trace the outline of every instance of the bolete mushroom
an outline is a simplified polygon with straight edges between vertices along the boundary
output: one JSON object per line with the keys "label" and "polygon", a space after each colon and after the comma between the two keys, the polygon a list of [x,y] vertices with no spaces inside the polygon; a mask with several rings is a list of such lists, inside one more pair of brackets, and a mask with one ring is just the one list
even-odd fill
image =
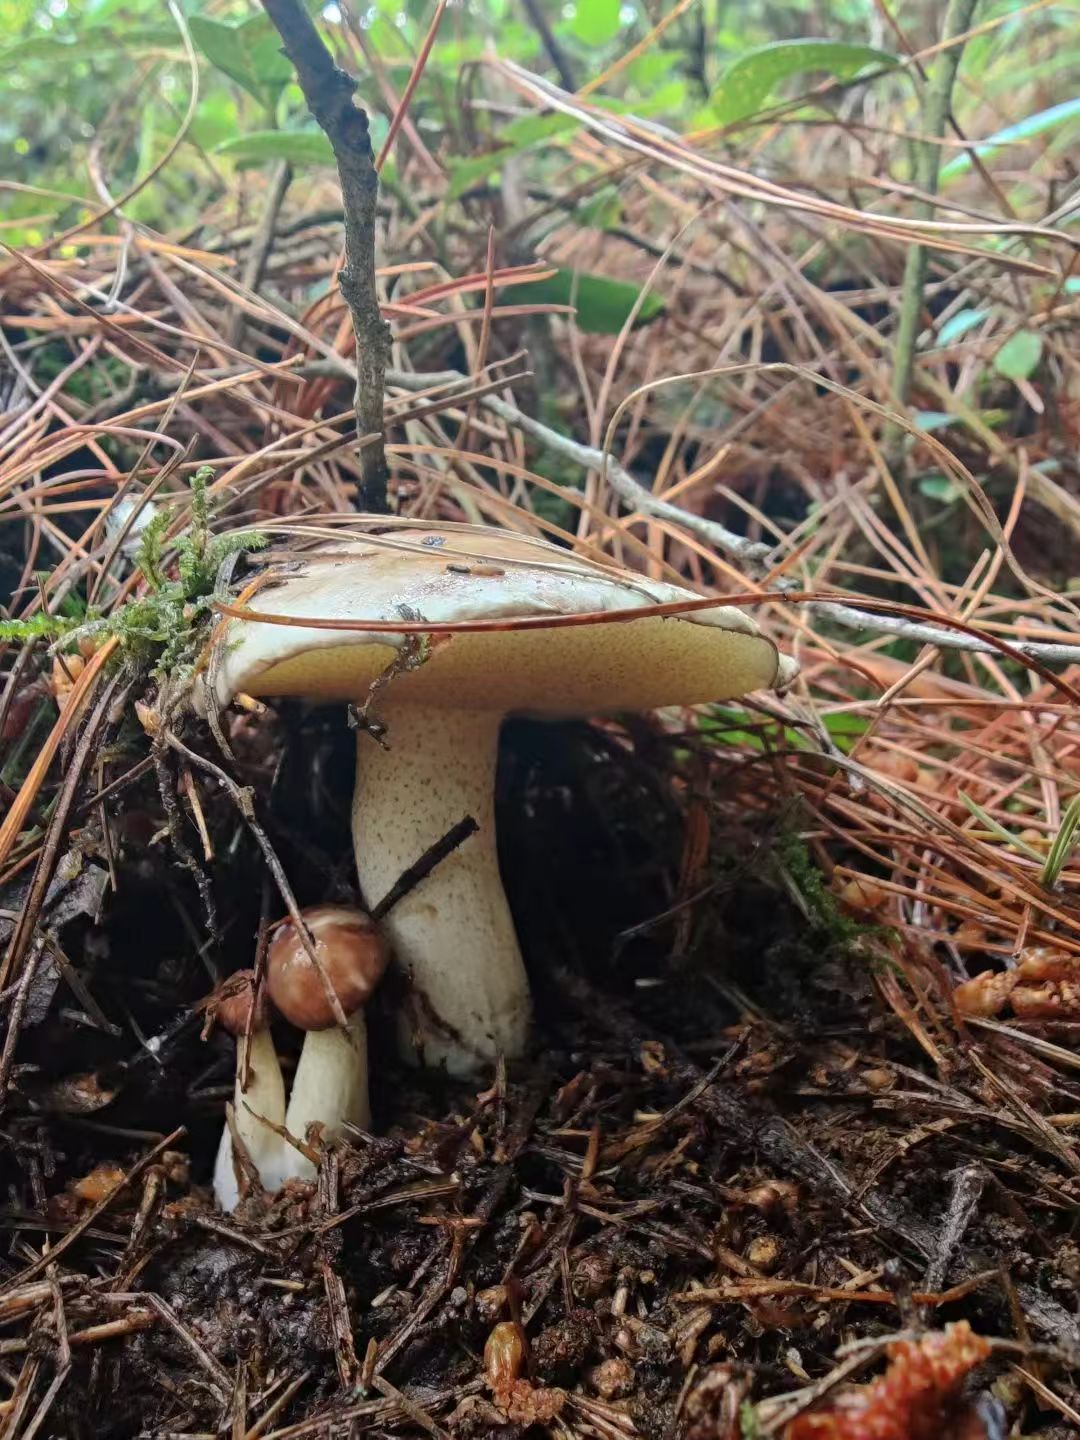
{"label": "bolete mushroom", "polygon": [[[326,979],[318,973],[292,920],[280,922],[271,937],[267,954],[267,987],[274,1005],[284,1018],[306,1033],[284,1121],[288,1135],[304,1141],[312,1124],[319,1124],[323,1140],[338,1134],[346,1122],[366,1128],[370,1123],[365,1006],[387,966],[388,948],[372,919],[362,911],[328,904],[301,912]],[[287,1176],[313,1179],[316,1167],[291,1144],[284,1164]],[[336,1024],[326,985],[331,986],[349,1023],[344,1030]]]}
{"label": "bolete mushroom", "polygon": [[[718,604],[678,614],[626,615],[655,604],[701,602],[693,593],[521,534],[473,525],[352,517],[288,526],[288,548],[258,558],[269,569],[246,614],[221,627],[208,667],[201,703],[223,708],[238,694],[353,703],[362,713],[367,701],[385,728],[377,736],[358,726],[353,829],[359,880],[366,902],[375,908],[405,870],[467,814],[480,828],[393,907],[384,923],[395,954],[414,989],[402,1040],[418,1059],[466,1074],[497,1054],[519,1055],[527,1038],[530,1009],[528,984],[499,872],[493,806],[498,734],[503,718],[512,711],[551,716],[591,715],[719,700],[788,682],[796,668],[741,610]],[[380,621],[429,625],[423,636],[378,628]]]}
{"label": "bolete mushroom", "polygon": [[[235,1131],[266,1190],[274,1192],[283,1184],[288,1146],[279,1133],[286,1116],[284,1080],[271,1033],[265,994],[260,994],[256,1004],[252,971],[246,970],[231,976],[211,1003],[214,1020],[237,1039],[236,1072],[232,1110]],[[227,1124],[219,1144],[214,1173],[214,1194],[225,1211],[234,1211],[241,1197],[232,1134]],[[256,1006],[246,1056],[243,1040],[253,1002]]]}

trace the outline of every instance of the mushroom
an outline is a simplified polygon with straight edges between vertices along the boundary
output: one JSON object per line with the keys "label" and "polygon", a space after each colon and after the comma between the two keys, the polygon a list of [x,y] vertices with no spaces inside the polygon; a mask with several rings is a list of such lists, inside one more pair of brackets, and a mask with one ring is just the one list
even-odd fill
{"label": "mushroom", "polygon": [[[306,1033],[284,1121],[288,1135],[304,1141],[311,1125],[318,1123],[324,1140],[333,1137],[346,1123],[366,1128],[370,1125],[366,1023],[364,1008],[386,967],[389,951],[373,920],[361,910],[329,905],[306,909],[300,914],[310,933],[326,979],[318,973],[292,920],[282,921],[274,931],[267,952],[267,986],[274,1005],[283,1017]],[[285,1176],[314,1179],[315,1165],[291,1144],[285,1160]],[[336,1022],[326,986],[331,986],[349,1023],[344,1031]]]}
{"label": "mushroom", "polygon": [[[362,517],[323,517],[309,527],[291,522],[287,549],[258,558],[269,567],[249,610],[220,627],[202,685],[201,706],[223,708],[239,694],[353,703],[363,718],[371,701],[381,727],[359,726],[352,829],[361,890],[373,910],[409,866],[468,814],[479,828],[395,905],[384,921],[389,941],[413,988],[401,1040],[413,1057],[465,1075],[497,1055],[518,1056],[526,1043],[530,1011],[529,987],[499,872],[493,800],[499,728],[508,712],[567,717],[714,701],[789,682],[797,669],[741,610],[717,604],[679,614],[628,617],[626,612],[661,603],[701,602],[701,596],[528,536],[482,526]],[[377,628],[380,622],[428,622],[433,628],[421,635]]]}
{"label": "mushroom", "polygon": [[[244,970],[229,978],[210,1003],[215,1021],[237,1039],[236,1073],[232,1111],[235,1130],[266,1191],[276,1191],[284,1181],[287,1146],[280,1133],[286,1114],[284,1080],[270,1030],[268,1008],[264,994],[259,994],[245,1058],[243,1041],[255,995],[253,970]],[[214,1193],[223,1210],[234,1211],[241,1197],[231,1130],[226,1124],[219,1146],[214,1170]]]}

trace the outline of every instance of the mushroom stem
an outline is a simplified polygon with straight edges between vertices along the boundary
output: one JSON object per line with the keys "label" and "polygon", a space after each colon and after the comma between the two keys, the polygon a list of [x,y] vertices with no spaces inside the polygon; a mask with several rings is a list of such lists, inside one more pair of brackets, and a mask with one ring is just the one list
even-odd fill
{"label": "mushroom stem", "polygon": [[468,813],[480,827],[389,911],[382,924],[414,990],[403,1021],[402,1047],[406,1055],[428,1065],[443,1065],[454,1074],[469,1074],[500,1053],[512,1057],[523,1053],[530,1017],[529,987],[499,870],[494,820],[494,785],[501,714],[388,703],[379,711],[387,726],[388,751],[361,731],[358,736],[356,784],[353,806],[353,832],[360,886],[369,904],[376,904],[414,861]]}
{"label": "mushroom stem", "polygon": [[[280,1188],[285,1176],[286,1143],[260,1116],[280,1128],[285,1118],[285,1087],[280,1064],[270,1030],[261,1027],[251,1033],[248,1057],[248,1086],[243,1090],[241,1064],[242,1039],[237,1039],[238,1059],[233,1104],[236,1131],[266,1190],[273,1192]],[[227,1125],[223,1131],[215,1165],[214,1192],[222,1209],[231,1212],[239,1204],[240,1194],[230,1129]]]}
{"label": "mushroom stem", "polygon": [[[352,1015],[347,1031],[335,1028],[306,1033],[284,1123],[289,1134],[306,1141],[309,1127],[317,1122],[321,1127],[324,1141],[338,1134],[345,1122],[367,1129],[370,1124],[367,1035],[364,1013],[361,1009]],[[309,1180],[315,1179],[316,1167],[301,1152],[286,1142],[285,1170],[288,1177]]]}

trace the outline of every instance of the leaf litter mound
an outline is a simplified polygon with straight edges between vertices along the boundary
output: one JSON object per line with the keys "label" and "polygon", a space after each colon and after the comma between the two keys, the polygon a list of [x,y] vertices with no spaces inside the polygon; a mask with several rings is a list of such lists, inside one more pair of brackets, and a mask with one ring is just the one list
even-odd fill
{"label": "leaf litter mound", "polygon": [[[2,1417],[10,1435],[479,1435],[896,1440],[1065,1437],[1080,1423],[1076,1148],[1078,999],[1076,613],[1060,582],[1077,516],[1063,414],[1018,410],[1016,433],[908,434],[907,466],[938,485],[898,487],[883,458],[889,380],[871,296],[900,280],[901,247],[845,255],[843,276],[792,271],[782,246],[853,212],[753,210],[759,182],[746,172],[734,241],[705,217],[658,258],[634,242],[652,229],[648,133],[614,130],[605,154],[586,139],[600,112],[581,105],[585,133],[566,142],[599,187],[631,152],[619,274],[663,295],[646,327],[575,336],[561,304],[527,298],[552,268],[485,257],[483,195],[453,242],[456,280],[435,272],[410,217],[391,206],[384,287],[398,350],[388,380],[388,452],[403,514],[513,524],[748,604],[804,668],[791,695],[615,724],[506,726],[498,787],[503,868],[538,1000],[531,1056],[471,1087],[403,1068],[391,1050],[393,983],[373,1025],[373,1134],[353,1134],[326,1154],[318,1182],[218,1213],[208,1186],[235,1059],[231,1040],[203,1024],[201,1004],[218,980],[249,965],[288,888],[300,904],[355,899],[348,831],[352,746],[341,716],[287,705],[225,717],[228,762],[210,731],[189,722],[163,743],[218,598],[245,593],[242,557],[209,548],[211,531],[348,508],[358,485],[346,308],[331,283],[341,229],[314,208],[281,224],[266,266],[278,304],[236,284],[227,205],[187,237],[81,231],[41,254],[4,260],[9,363],[1,482],[3,574],[12,596],[2,679],[3,1166],[7,1241],[0,1292]],[[1011,263],[1015,311],[994,331],[1042,314],[1050,382],[1068,375],[1060,309],[1047,308],[1045,268],[980,252],[956,235],[936,253],[936,281]],[[573,357],[543,353],[586,448],[546,422],[518,327],[540,315]],[[558,271],[594,260],[595,234],[564,223],[544,243]],[[721,180],[714,164],[681,145],[666,183],[673,198]],[[947,349],[920,370],[923,403],[945,408],[958,374]],[[762,361],[713,372],[719,329]],[[514,67],[503,73],[534,106],[546,94]],[[857,224],[884,246],[890,226],[864,211]],[[295,1061],[298,1037],[280,1026],[279,1049]],[[753,283],[717,287],[718,266]]]}

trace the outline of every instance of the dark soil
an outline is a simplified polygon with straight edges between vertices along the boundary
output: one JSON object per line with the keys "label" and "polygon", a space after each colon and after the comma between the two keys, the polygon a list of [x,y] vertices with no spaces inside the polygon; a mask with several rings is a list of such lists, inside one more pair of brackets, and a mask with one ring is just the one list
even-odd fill
{"label": "dark soil", "polygon": [[[701,748],[641,722],[631,730],[516,723],[507,727],[500,781],[503,865],[538,998],[535,1048],[528,1060],[470,1086],[402,1068],[388,1046],[389,1025],[371,1024],[376,1135],[357,1135],[326,1158],[318,1186],[251,1198],[227,1221],[215,1211],[208,1180],[232,1078],[233,1042],[219,1032],[204,1040],[196,1005],[218,978],[251,963],[260,918],[281,911],[244,823],[224,794],[201,784],[219,933],[208,940],[197,887],[170,849],[153,774],[146,773],[109,803],[107,828],[89,811],[50,891],[29,986],[5,998],[24,1007],[3,1131],[5,1245],[0,1362],[13,1389],[6,1434],[48,1434],[82,1440],[143,1436],[522,1435],[533,1423],[555,1434],[712,1440],[744,1433],[779,1434],[787,1418],[823,1393],[841,1345],[858,1336],[869,1373],[887,1336],[960,1319],[1008,1344],[972,1377],[984,1437],[1018,1411],[1014,1359],[1077,1406],[1065,1367],[1077,1361],[1080,1180],[1066,1136],[1019,1097],[1041,1087],[1057,1112],[1080,1112],[1080,1087],[1038,1071],[1030,1053],[959,1032],[943,1010],[936,1066],[874,985],[881,946],[830,907],[798,835],[799,815],[768,758]],[[352,740],[337,715],[288,711],[232,724],[241,772],[301,903],[354,898],[347,829]],[[498,1383],[488,1337],[504,1321],[519,1327],[510,1389]],[[106,782],[126,773],[145,753],[130,734],[104,755]],[[1029,1411],[1025,1435],[1073,1434],[1057,1410]],[[9,916],[23,903],[28,868],[0,899]],[[794,1403],[748,1412],[744,1406],[786,1393]],[[279,1048],[295,1058],[298,1037],[282,1027]]]}

